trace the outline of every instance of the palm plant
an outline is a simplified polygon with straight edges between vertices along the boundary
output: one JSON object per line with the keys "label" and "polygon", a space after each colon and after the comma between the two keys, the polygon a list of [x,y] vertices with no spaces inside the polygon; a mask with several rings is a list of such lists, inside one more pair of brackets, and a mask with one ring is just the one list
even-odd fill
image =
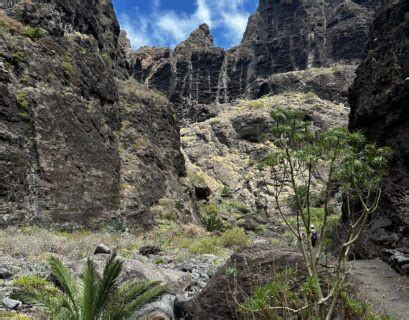
{"label": "palm plant", "polygon": [[49,262],[52,272],[60,286],[51,285],[43,289],[27,288],[20,291],[16,294],[22,301],[37,307],[55,320],[108,320],[127,319],[144,305],[164,294],[167,287],[159,282],[152,281],[142,282],[131,280],[119,285],[118,279],[124,264],[113,253],[108,260],[101,276],[97,273],[95,262],[88,258],[82,275],[78,281],[74,281],[70,271],[57,257],[50,257]]}

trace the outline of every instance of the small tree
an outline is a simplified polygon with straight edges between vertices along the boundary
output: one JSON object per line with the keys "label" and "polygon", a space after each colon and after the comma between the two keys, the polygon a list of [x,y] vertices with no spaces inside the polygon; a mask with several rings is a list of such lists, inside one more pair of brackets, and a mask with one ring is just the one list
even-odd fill
{"label": "small tree", "polygon": [[[373,144],[367,143],[363,135],[359,132],[351,133],[342,128],[337,128],[320,131],[314,130],[310,122],[304,121],[305,112],[299,110],[288,109],[273,111],[272,116],[275,121],[275,126],[273,130],[276,148],[263,162],[261,167],[271,176],[273,194],[278,209],[278,213],[285,222],[291,232],[296,238],[308,271],[308,276],[317,283],[317,295],[298,310],[290,309],[291,312],[296,314],[308,309],[313,309],[320,319],[331,319],[339,297],[347,280],[348,272],[346,261],[351,247],[359,238],[370,216],[377,208],[381,192],[380,183],[384,175],[390,150],[383,148],[378,148]],[[320,279],[320,275],[317,268],[318,262],[324,251],[324,239],[326,235],[330,210],[331,193],[335,185],[341,190],[345,199],[346,213],[346,235],[340,247],[333,274],[333,285],[326,293],[323,287],[324,279]],[[318,249],[313,248],[311,240],[312,202],[314,180],[320,180],[324,187],[323,198],[323,220],[320,224]],[[295,211],[295,219],[290,219],[284,211],[285,198],[283,192],[289,188],[293,194],[293,207]],[[289,310],[284,306],[276,306],[271,309],[280,309]]]}
{"label": "small tree", "polygon": [[123,267],[123,262],[116,258],[116,255],[112,255],[106,263],[102,276],[98,276],[95,263],[90,259],[87,260],[83,273],[78,282],[74,281],[68,268],[62,264],[60,260],[54,257],[49,258],[49,263],[53,274],[58,282],[59,288],[51,285],[41,289],[31,288],[25,288],[16,294],[23,301],[37,307],[50,316],[50,319],[73,320],[94,320],[101,319],[111,320],[128,319],[136,311],[146,304],[160,296],[166,291],[166,286],[162,285],[158,282],[137,282],[133,280],[126,282],[119,286],[118,279]]}

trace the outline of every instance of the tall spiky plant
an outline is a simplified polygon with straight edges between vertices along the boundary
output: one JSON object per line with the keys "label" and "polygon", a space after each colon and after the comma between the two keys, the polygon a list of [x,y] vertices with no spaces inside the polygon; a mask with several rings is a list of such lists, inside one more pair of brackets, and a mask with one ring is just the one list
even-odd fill
{"label": "tall spiky plant", "polygon": [[114,320],[127,319],[144,305],[161,296],[166,292],[167,287],[159,282],[152,281],[142,282],[131,280],[119,285],[118,278],[124,265],[113,253],[108,260],[101,276],[97,272],[95,263],[88,257],[83,273],[78,281],[74,281],[71,272],[57,257],[50,257],[49,262],[51,270],[59,285],[58,287],[51,284],[47,288],[41,289],[28,288],[20,291],[16,294],[21,300],[38,308],[49,315],[50,319],[60,320]]}

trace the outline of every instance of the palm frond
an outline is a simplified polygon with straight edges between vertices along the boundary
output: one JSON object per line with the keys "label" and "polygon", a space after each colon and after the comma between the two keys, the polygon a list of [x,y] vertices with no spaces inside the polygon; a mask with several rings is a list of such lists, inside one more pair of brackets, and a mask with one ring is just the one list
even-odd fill
{"label": "palm frond", "polygon": [[81,319],[86,320],[94,320],[96,315],[96,302],[99,278],[97,274],[95,262],[88,258],[84,269],[80,285],[81,287],[80,307],[81,311]]}
{"label": "palm frond", "polygon": [[121,287],[117,290],[116,295],[113,300],[114,302],[117,301],[124,304],[128,304],[139,297],[146,292],[153,288],[157,287],[161,285],[161,281],[150,281],[138,282],[134,280],[130,280],[121,285]]}
{"label": "palm frond", "polygon": [[77,303],[76,299],[77,293],[77,289],[73,281],[71,273],[67,267],[63,265],[61,261],[57,258],[52,255],[49,259],[49,263],[53,274],[57,279],[63,290],[68,296],[75,309],[77,309]]}
{"label": "palm frond", "polygon": [[114,253],[110,257],[105,266],[101,281],[99,282],[98,287],[96,299],[96,314],[98,314],[104,309],[107,304],[110,297],[114,292],[115,288],[117,284],[117,280],[122,270],[123,266],[123,261],[116,259],[116,254]]}
{"label": "palm frond", "polygon": [[110,304],[106,307],[107,312],[102,319],[117,320],[123,319],[129,317],[142,306],[152,301],[165,293],[168,289],[166,285],[161,285],[161,282],[157,281],[153,281],[137,282],[133,280],[126,282],[120,287],[112,298]]}
{"label": "palm frond", "polygon": [[131,302],[126,305],[123,305],[122,307],[127,317],[131,315],[143,306],[151,302],[161,296],[167,291],[168,287],[165,285],[158,285],[141,294],[140,296]]}
{"label": "palm frond", "polygon": [[70,301],[65,294],[58,290],[52,291],[48,290],[48,291],[39,290],[31,288],[26,288],[18,291],[15,295],[15,297],[23,301],[24,303],[32,305],[38,308],[48,314],[51,314],[55,316],[63,312],[69,316],[64,317],[67,319],[75,319],[76,314]]}

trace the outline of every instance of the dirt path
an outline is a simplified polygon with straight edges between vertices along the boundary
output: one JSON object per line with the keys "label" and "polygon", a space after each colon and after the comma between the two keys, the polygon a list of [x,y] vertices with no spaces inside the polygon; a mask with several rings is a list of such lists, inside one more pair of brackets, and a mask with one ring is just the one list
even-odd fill
{"label": "dirt path", "polygon": [[399,320],[409,320],[409,279],[401,276],[397,273],[385,263],[379,259],[375,259],[373,260],[358,260],[353,262],[352,265],[351,276],[361,284],[360,289],[362,296],[371,303],[374,309],[380,313],[386,312],[386,313],[395,317]]}

